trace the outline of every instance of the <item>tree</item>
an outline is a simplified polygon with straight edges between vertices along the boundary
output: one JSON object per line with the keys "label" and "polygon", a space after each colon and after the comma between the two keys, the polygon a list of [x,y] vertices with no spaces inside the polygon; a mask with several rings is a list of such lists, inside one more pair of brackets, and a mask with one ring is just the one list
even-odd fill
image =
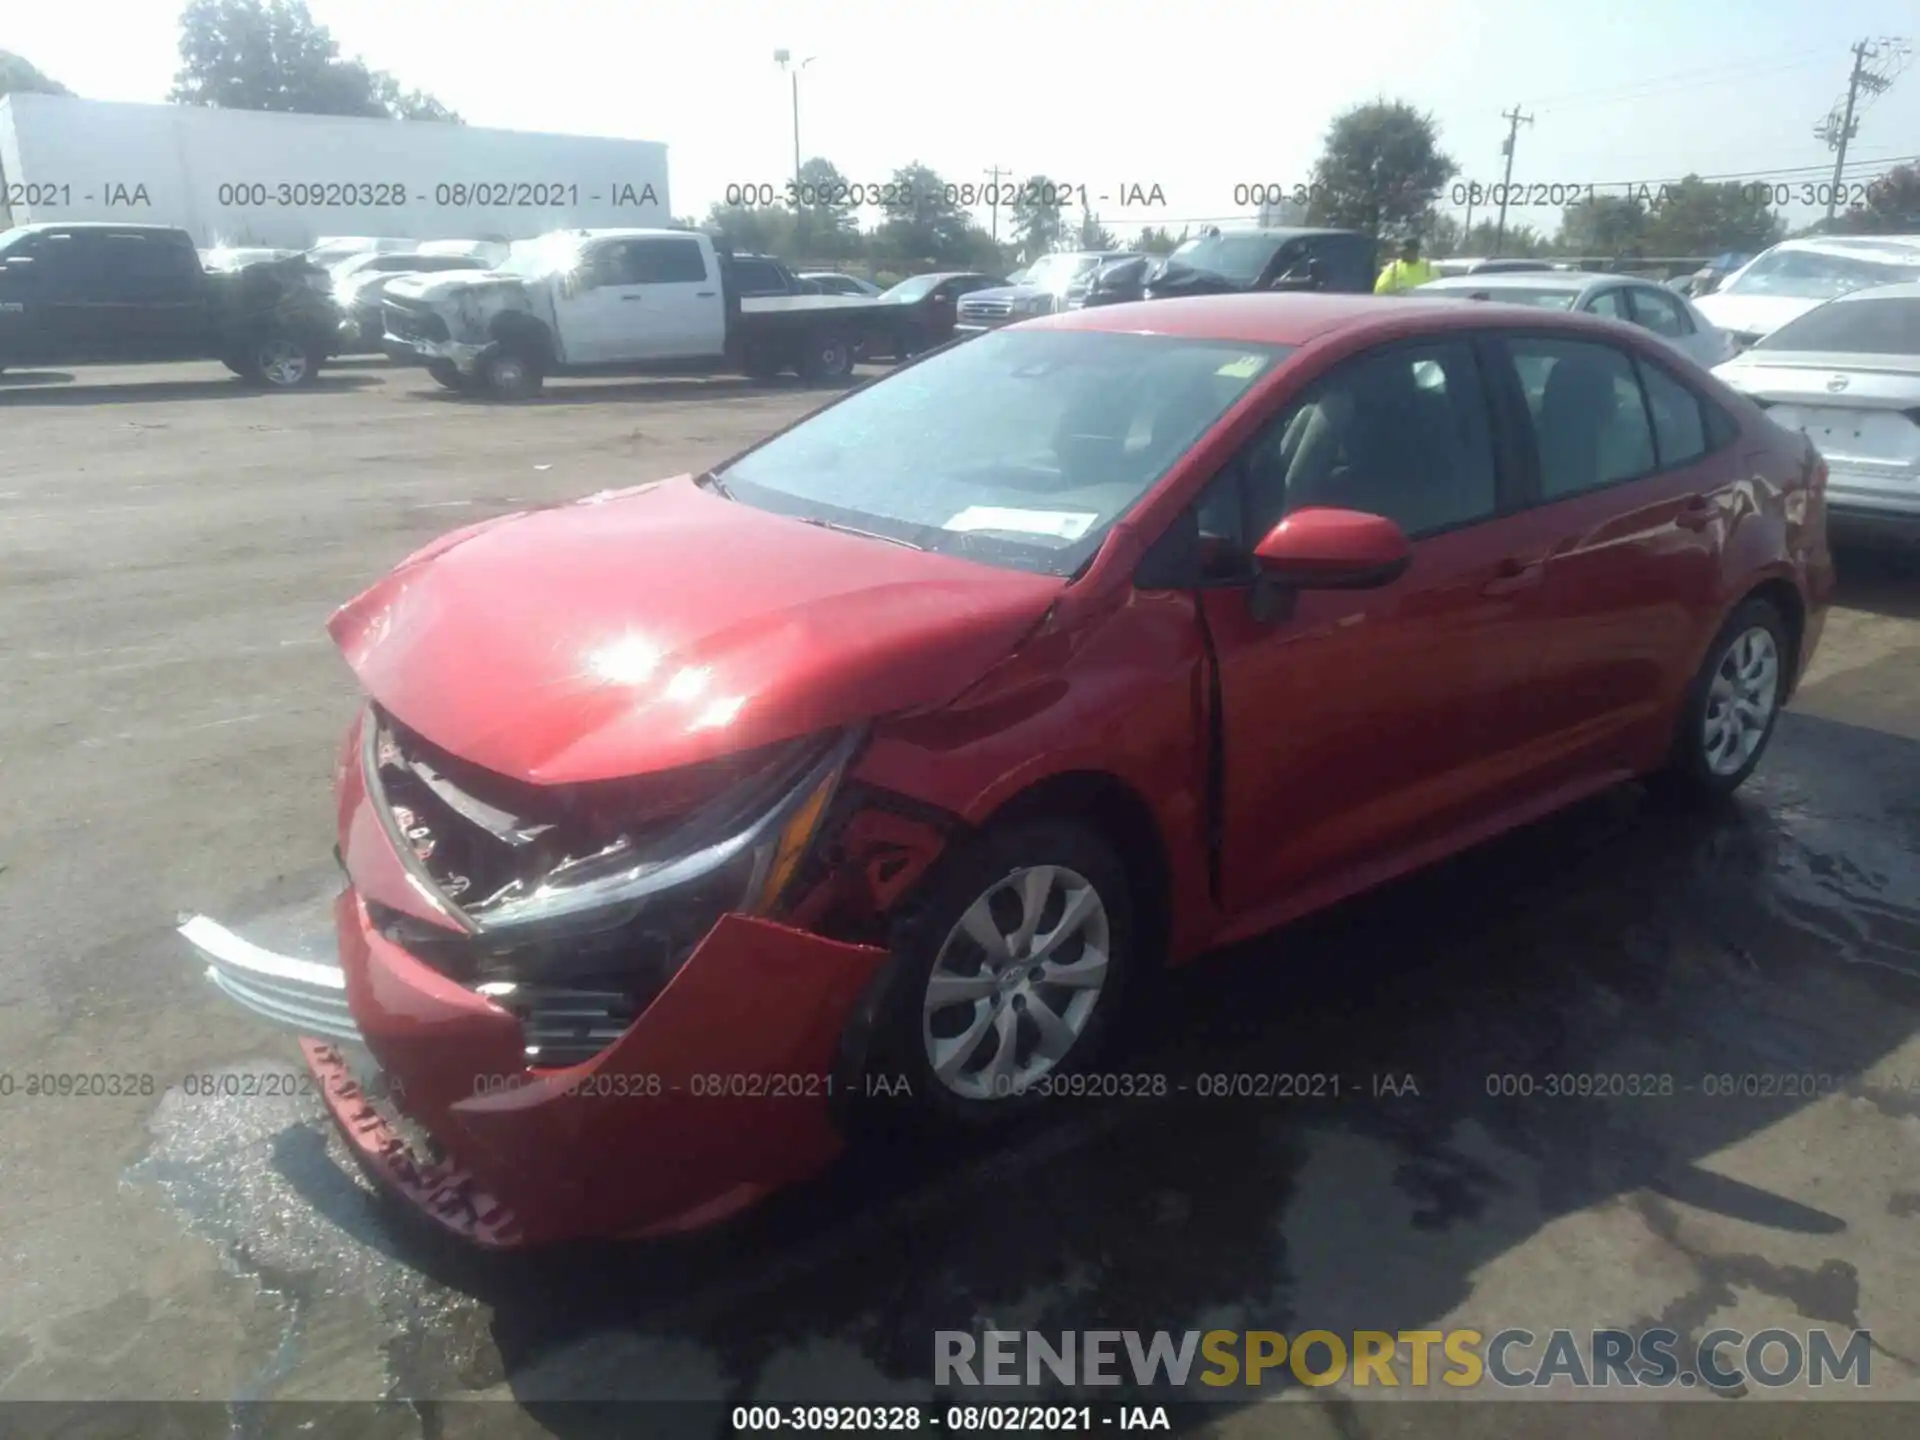
{"label": "tree", "polygon": [[1128,248],[1136,252],[1157,255],[1171,254],[1187,237],[1185,226],[1180,236],[1175,237],[1168,228],[1159,228],[1148,226],[1142,228]]}
{"label": "tree", "polygon": [[1920,167],[1906,165],[1894,168],[1869,185],[1863,204],[1853,206],[1838,216],[1833,227],[1836,232],[1863,234],[1920,233]]}
{"label": "tree", "polygon": [[1107,251],[1119,249],[1119,243],[1113,233],[1102,224],[1097,214],[1091,211],[1083,200],[1081,217],[1078,227],[1077,242],[1079,249],[1087,251]]}
{"label": "tree", "polygon": [[1652,197],[1643,245],[1649,253],[1667,256],[1708,256],[1730,251],[1753,253],[1768,247],[1780,237],[1783,226],[1769,206],[1769,188],[1732,181],[1720,183],[1705,182],[1697,175],[1688,175],[1676,184],[1660,186]]}
{"label": "tree", "polygon": [[1434,205],[1448,181],[1459,172],[1456,164],[1438,149],[1435,125],[1431,117],[1405,103],[1381,101],[1356,106],[1337,116],[1327,134],[1322,155],[1314,167],[1307,223],[1355,229],[1390,241],[1421,234],[1437,217]]}
{"label": "tree", "polygon": [[906,263],[924,262],[962,264],[979,254],[973,234],[977,229],[944,180],[932,169],[916,161],[894,171],[888,189],[893,202],[885,207],[887,216],[876,234],[881,247],[890,255]]}
{"label": "tree", "polygon": [[1562,252],[1581,256],[1612,257],[1645,247],[1649,221],[1648,207],[1634,196],[1595,195],[1588,199],[1577,202],[1563,209],[1558,245]]}
{"label": "tree", "polygon": [[44,74],[23,57],[6,51],[0,51],[0,96],[12,93],[35,93],[55,95],[72,95],[68,88]]}
{"label": "tree", "polygon": [[1061,186],[1043,175],[1031,176],[1020,188],[1012,210],[1012,223],[1020,260],[1029,263],[1060,248],[1065,231],[1064,212],[1066,197]]}
{"label": "tree", "polygon": [[303,0],[190,0],[181,18],[180,66],[170,98],[177,103],[237,109],[460,122],[458,116],[431,96],[404,90],[391,75],[373,71],[360,59],[343,59],[329,30],[312,19]]}
{"label": "tree", "polygon": [[705,225],[724,239],[731,250],[741,253],[775,254],[792,259],[792,242],[795,230],[793,213],[782,206],[756,207],[715,203],[709,210]]}
{"label": "tree", "polygon": [[799,170],[797,204],[792,213],[793,246],[797,259],[839,260],[859,254],[861,238],[849,185],[835,166],[823,157],[807,159]]}

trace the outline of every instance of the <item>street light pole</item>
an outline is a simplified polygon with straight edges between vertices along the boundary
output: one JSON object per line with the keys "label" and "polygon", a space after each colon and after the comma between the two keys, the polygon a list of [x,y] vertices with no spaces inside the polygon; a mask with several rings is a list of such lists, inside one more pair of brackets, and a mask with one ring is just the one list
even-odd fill
{"label": "street light pole", "polygon": [[775,50],[774,59],[779,66],[791,75],[792,94],[795,206],[800,205],[801,163],[801,151],[799,121],[799,93],[798,88],[799,72],[817,57],[810,57],[794,62],[789,50],[783,48]]}

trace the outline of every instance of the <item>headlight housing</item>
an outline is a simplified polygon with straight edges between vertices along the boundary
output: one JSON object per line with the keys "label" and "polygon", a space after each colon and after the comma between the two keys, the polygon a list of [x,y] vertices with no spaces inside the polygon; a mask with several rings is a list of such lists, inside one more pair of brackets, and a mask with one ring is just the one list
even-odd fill
{"label": "headlight housing", "polygon": [[542,790],[490,776],[483,795],[477,774],[375,713],[365,727],[363,758],[368,792],[415,877],[448,900],[449,914],[466,928],[462,934],[371,904],[368,911],[381,933],[423,962],[517,1014],[531,1064],[577,1064],[604,1049],[639,1016],[725,912],[764,914],[779,905],[818,834],[863,734],[858,730],[808,737],[682,771],[611,784]]}
{"label": "headlight housing", "polygon": [[406,927],[410,949],[430,940],[449,973],[468,983],[513,978],[509,971],[596,968],[595,951],[651,952],[674,969],[723,912],[764,914],[778,904],[802,862],[861,739],[857,730],[806,737],[682,770],[621,782],[560,788],[527,786],[473,769],[375,713],[366,726],[362,760],[368,791],[402,857],[467,932],[463,937],[436,927]]}

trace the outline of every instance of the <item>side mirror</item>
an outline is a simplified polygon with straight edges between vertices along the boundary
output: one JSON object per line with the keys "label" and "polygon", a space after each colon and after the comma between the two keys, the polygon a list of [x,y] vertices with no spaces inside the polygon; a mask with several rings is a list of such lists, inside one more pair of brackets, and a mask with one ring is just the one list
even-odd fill
{"label": "side mirror", "polygon": [[1380,515],[1334,508],[1307,508],[1284,517],[1255,548],[1254,557],[1261,574],[1273,582],[1296,589],[1365,589],[1387,585],[1406,571],[1412,559],[1411,542],[1396,523]]}

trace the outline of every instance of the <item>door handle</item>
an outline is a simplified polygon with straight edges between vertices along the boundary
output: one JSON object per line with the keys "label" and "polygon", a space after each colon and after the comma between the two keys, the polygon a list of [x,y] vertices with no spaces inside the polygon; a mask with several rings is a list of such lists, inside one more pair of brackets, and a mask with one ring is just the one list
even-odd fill
{"label": "door handle", "polygon": [[1492,597],[1512,595],[1538,585],[1544,577],[1545,561],[1510,557],[1497,565],[1495,576],[1483,586],[1481,594]]}
{"label": "door handle", "polygon": [[634,303],[640,302],[643,298],[641,295],[630,294],[626,294],[621,297],[623,302]]}
{"label": "door handle", "polygon": [[696,292],[696,298],[713,298],[716,292],[710,291],[705,291],[701,292]]}
{"label": "door handle", "polygon": [[1694,495],[1687,498],[1675,519],[1675,523],[1683,528],[1697,531],[1705,528],[1715,515],[1715,506],[1708,495]]}

